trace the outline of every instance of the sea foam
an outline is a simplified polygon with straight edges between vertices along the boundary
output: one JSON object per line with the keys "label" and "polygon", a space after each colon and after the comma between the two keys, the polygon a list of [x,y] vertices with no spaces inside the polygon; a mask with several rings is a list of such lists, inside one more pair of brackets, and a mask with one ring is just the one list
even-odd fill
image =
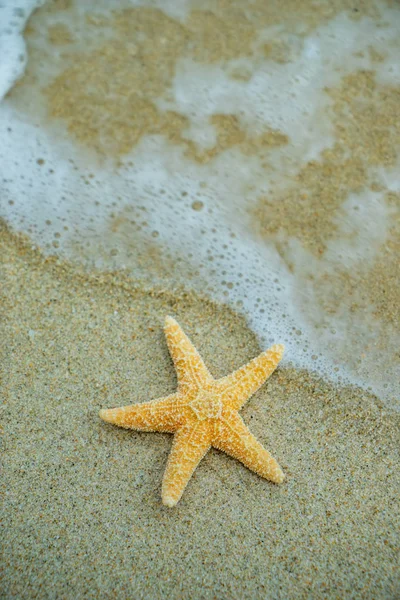
{"label": "sea foam", "polygon": [[[374,348],[373,341],[382,326],[372,309],[368,319],[361,318],[345,305],[332,316],[324,312],[309,281],[312,275],[335,273],[339,268],[358,269],[372,261],[388,233],[392,214],[382,190],[350,194],[338,214],[336,235],[328,242],[323,263],[293,238],[285,240],[291,260],[290,267],[273,242],[263,237],[254,225],[252,213],[260,194],[267,196],[272,188],[285,190],[289,180],[307,161],[315,159],[335,142],[330,111],[331,100],[323,91],[338,84],[345,74],[372,67],[368,51],[372,42],[377,49],[384,49],[386,58],[379,72],[382,83],[399,84],[396,38],[400,21],[398,11],[385,9],[386,27],[366,17],[356,23],[343,14],[314,30],[298,48],[298,55],[285,65],[268,61],[255,64],[249,59],[210,65],[200,64],[187,57],[179,59],[170,92],[157,100],[159,110],[173,110],[187,117],[190,125],[184,135],[204,151],[213,146],[216,134],[209,118],[215,114],[234,114],[252,136],[265,126],[288,136],[290,143],[269,151],[270,170],[268,177],[258,155],[246,155],[233,147],[204,165],[194,162],[178,147],[159,135],[146,135],[117,168],[108,160],[100,166],[96,158],[70,138],[44,125],[38,117],[23,111],[6,97],[0,107],[0,158],[2,182],[1,216],[16,229],[25,232],[48,253],[57,254],[99,269],[123,269],[142,281],[170,287],[172,280],[230,306],[244,314],[263,345],[279,342],[286,344],[285,361],[298,367],[312,369],[337,382],[361,385],[394,406],[396,365],[390,359],[399,343],[397,333],[388,336],[386,348]],[[4,96],[23,72],[27,60],[22,33],[28,15],[42,3],[24,1],[13,7],[3,2],[0,6],[0,95]],[[379,177],[389,191],[400,189],[396,169],[379,168]],[[185,20],[188,2],[169,3],[169,15]],[[229,75],[238,66],[251,74],[245,82]],[[354,357],[369,343],[369,351],[360,361]],[[153,266],[148,259],[150,250],[158,256]]]}

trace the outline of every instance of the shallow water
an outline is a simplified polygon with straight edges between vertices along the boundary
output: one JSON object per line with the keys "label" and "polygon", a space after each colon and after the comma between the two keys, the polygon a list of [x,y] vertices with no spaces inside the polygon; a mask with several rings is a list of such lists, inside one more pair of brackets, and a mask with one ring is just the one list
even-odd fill
{"label": "shallow water", "polygon": [[238,2],[117,2],[111,12],[107,2],[61,2],[43,5],[27,20],[36,3],[2,3],[0,10],[0,90],[4,97],[0,106],[1,216],[17,230],[28,233],[34,245],[94,269],[122,269],[145,284],[173,289],[180,285],[227,304],[244,315],[262,343],[285,342],[287,364],[314,370],[335,381],[356,384],[375,393],[390,406],[398,406],[399,276],[396,260],[399,251],[400,43],[400,10],[397,3],[365,2],[361,11],[341,3],[292,3],[284,15],[278,3],[253,2],[249,8]]}

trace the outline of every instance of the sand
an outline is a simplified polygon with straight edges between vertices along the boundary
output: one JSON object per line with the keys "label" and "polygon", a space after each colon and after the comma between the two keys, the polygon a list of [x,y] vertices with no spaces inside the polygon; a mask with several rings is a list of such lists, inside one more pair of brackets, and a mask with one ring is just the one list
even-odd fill
{"label": "sand", "polygon": [[[119,223],[127,225],[134,262],[149,273],[147,285],[118,273],[88,272],[48,253],[63,251],[59,235],[43,251],[0,221],[0,337],[2,464],[1,598],[202,600],[327,598],[392,599],[400,597],[399,540],[400,523],[399,488],[400,415],[360,388],[335,386],[312,373],[281,366],[241,411],[244,421],[281,464],[287,477],[280,487],[265,481],[225,454],[212,449],[201,462],[176,509],[161,505],[161,481],[173,436],[127,431],[106,424],[98,418],[98,409],[151,400],[175,391],[176,377],[161,327],[167,313],[177,318],[191,337],[216,378],[231,372],[262,351],[244,319],[228,308],[178,288],[172,276],[166,292],[153,284],[159,272],[185,270],[185,262],[177,269],[157,245],[144,245],[129,215],[118,214]],[[284,19],[287,38],[305,36],[345,12],[354,22],[379,15],[375,0],[364,0],[362,10],[345,0],[315,4],[307,0],[290,0],[283,15],[281,2],[254,1],[250,12],[246,3],[218,0],[206,11],[202,2],[183,24],[156,8],[116,10],[111,20],[94,11],[84,22],[73,1],[63,0],[47,4],[32,16],[25,31],[29,60],[26,72],[6,100],[41,126],[58,142],[63,134],[97,159],[119,163],[148,135],[161,135],[194,163],[204,165],[232,149],[265,160],[265,176],[269,178],[272,150],[292,144],[287,135],[275,129],[249,134],[234,114],[214,114],[215,145],[204,151],[187,136],[188,116],[159,108],[157,101],[172,83],[178,59],[187,52],[203,65],[249,57],[263,28],[276,26],[276,33],[260,50],[260,58],[283,64],[296,59],[296,44],[284,42],[279,30]],[[372,261],[357,269],[324,267],[325,250],[338,233],[338,212],[349,194],[380,189],[374,174],[381,168],[396,168],[400,138],[399,88],[376,82],[382,58],[371,43],[369,51],[377,71],[362,70],[343,78],[340,85],[325,90],[330,100],[335,144],[298,171],[284,195],[280,187],[260,196],[252,214],[255,231],[277,248],[289,269],[293,260],[289,245],[294,239],[320,267],[310,277],[310,288],[329,320],[347,304],[353,317],[378,318],[382,326],[370,344],[384,346],[399,324],[399,282],[398,271],[400,194],[385,190],[393,226]],[[369,349],[352,337],[340,356],[362,362]],[[239,63],[229,76],[246,82],[252,74]],[[399,362],[394,351],[385,366],[387,371]],[[36,164],[49,169],[43,158],[35,156]],[[192,208],[200,211],[204,204],[194,201]],[[87,260],[78,246],[78,259]]]}
{"label": "sand", "polygon": [[375,398],[355,388],[338,389],[309,373],[280,368],[242,410],[243,418],[262,443],[271,450],[286,472],[288,480],[279,487],[264,480],[221,452],[210,450],[194,475],[176,509],[163,507],[160,496],[162,474],[171,445],[171,435],[130,432],[105,424],[98,417],[99,408],[149,400],[173,392],[176,381],[161,327],[166,313],[176,316],[191,336],[215,376],[226,374],[258,353],[260,348],[244,320],[226,308],[192,295],[144,289],[120,275],[87,274],[54,258],[46,258],[3,226],[0,231],[2,266],[1,334],[3,457],[2,552],[2,598],[13,598],[396,598],[400,592],[398,561],[399,502],[399,414],[388,411]]}

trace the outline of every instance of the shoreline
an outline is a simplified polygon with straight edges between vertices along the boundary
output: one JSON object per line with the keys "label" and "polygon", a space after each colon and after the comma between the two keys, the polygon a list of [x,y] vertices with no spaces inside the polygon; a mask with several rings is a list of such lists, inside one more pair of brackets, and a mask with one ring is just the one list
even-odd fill
{"label": "shoreline", "polygon": [[3,430],[5,503],[3,509],[4,535],[4,592],[7,597],[34,597],[43,593],[60,597],[150,597],[243,598],[317,597],[392,598],[400,588],[397,566],[399,515],[397,504],[400,415],[356,387],[339,388],[307,372],[280,368],[243,409],[242,417],[262,443],[276,456],[287,474],[287,482],[281,486],[269,484],[232,459],[213,449],[202,461],[176,510],[164,509],[160,497],[161,480],[172,436],[124,431],[101,423],[97,416],[98,408],[156,398],[175,389],[175,375],[163,337],[162,322],[167,311],[177,315],[214,375],[221,377],[257,354],[260,347],[243,319],[225,306],[213,304],[191,293],[177,294],[133,288],[116,274],[88,276],[59,259],[45,258],[2,226],[0,238],[6,296],[2,299],[3,329]]}

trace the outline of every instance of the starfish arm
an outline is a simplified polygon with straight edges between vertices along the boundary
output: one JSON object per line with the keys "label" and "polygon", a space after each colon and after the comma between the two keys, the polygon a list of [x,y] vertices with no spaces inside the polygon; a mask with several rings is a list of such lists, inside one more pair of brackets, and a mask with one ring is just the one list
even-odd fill
{"label": "starfish arm", "polygon": [[172,317],[167,316],[165,320],[165,333],[169,351],[174,363],[177,374],[178,382],[178,386],[191,386],[200,387],[202,381],[211,379],[211,376],[201,357],[196,349],[177,322]]}
{"label": "starfish arm", "polygon": [[164,475],[162,487],[162,500],[164,504],[170,507],[175,506],[181,497],[184,490],[195,469],[210,447],[210,440],[209,427],[207,421],[198,422],[187,425],[178,431],[175,436],[172,448]]}
{"label": "starfish arm", "polygon": [[245,403],[261,386],[266,381],[276,368],[282,357],[284,349],[284,345],[274,345],[244,366],[231,374],[219,380],[218,381],[222,396],[222,402],[227,406],[238,411]]}
{"label": "starfish arm", "polygon": [[175,432],[181,424],[184,419],[185,403],[179,394],[174,394],[167,397],[145,403],[110,409],[104,409],[100,411],[99,416],[105,421],[124,428],[152,432]]}
{"label": "starfish arm", "polygon": [[250,432],[236,411],[224,411],[222,418],[215,423],[212,445],[238,460],[251,470],[263,477],[276,483],[281,483],[284,479],[284,475],[276,460],[271,455],[256,439]]}

